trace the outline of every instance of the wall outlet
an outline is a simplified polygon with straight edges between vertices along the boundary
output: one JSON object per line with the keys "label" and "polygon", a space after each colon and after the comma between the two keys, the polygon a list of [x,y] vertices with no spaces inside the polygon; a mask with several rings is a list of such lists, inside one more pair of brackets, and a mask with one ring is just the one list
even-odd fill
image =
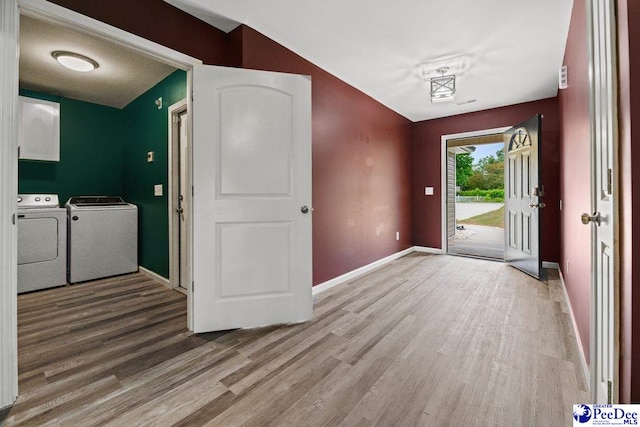
{"label": "wall outlet", "polygon": [[157,184],[155,185],[154,186],[154,196],[162,196],[163,194],[163,185],[161,184]]}
{"label": "wall outlet", "polygon": [[432,187],[425,187],[425,195],[434,195],[434,188]]}
{"label": "wall outlet", "polygon": [[154,153],[153,151],[149,151],[147,154],[147,162],[150,163],[154,161]]}
{"label": "wall outlet", "polygon": [[400,239],[400,233],[398,230],[396,233],[396,240],[399,241]]}

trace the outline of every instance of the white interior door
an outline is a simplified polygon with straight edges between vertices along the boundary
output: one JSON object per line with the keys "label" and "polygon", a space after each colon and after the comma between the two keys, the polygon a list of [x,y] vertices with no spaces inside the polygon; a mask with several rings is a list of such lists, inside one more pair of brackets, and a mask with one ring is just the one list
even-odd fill
{"label": "white interior door", "polygon": [[589,12],[591,87],[590,95],[591,107],[592,159],[591,176],[592,201],[591,214],[583,213],[582,222],[586,224],[592,223],[592,281],[591,378],[593,403],[616,403],[618,399],[618,376],[617,275],[615,265],[618,254],[616,242],[617,224],[617,118],[615,26],[615,3],[607,1],[588,1],[588,14]]}
{"label": "white interior door", "polygon": [[505,261],[511,265],[539,279],[542,272],[540,254],[540,210],[546,206],[541,200],[542,193],[540,183],[540,169],[539,160],[541,116],[537,115],[504,132],[505,138],[505,254]]}
{"label": "white interior door", "polygon": [[192,322],[194,333],[281,323],[306,321],[312,318],[311,197],[311,82],[309,78],[297,75],[209,66],[195,66],[193,72],[193,237],[193,267]]}

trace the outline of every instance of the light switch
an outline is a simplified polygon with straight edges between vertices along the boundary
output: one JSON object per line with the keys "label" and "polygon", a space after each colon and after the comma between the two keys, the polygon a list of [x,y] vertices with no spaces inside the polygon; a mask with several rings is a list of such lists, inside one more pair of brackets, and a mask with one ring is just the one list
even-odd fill
{"label": "light switch", "polygon": [[154,153],[153,151],[149,151],[147,154],[147,162],[151,163],[152,162],[154,161]]}
{"label": "light switch", "polygon": [[161,184],[157,184],[155,185],[154,186],[154,196],[162,196],[163,194],[163,185]]}
{"label": "light switch", "polygon": [[434,195],[434,188],[432,187],[425,187],[425,195]]}

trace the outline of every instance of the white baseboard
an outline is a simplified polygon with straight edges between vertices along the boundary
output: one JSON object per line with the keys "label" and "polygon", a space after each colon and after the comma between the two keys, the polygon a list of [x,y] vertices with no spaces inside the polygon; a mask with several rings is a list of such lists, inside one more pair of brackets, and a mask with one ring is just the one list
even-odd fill
{"label": "white baseboard", "polygon": [[395,260],[411,253],[415,251],[415,247],[411,247],[391,255],[369,264],[351,271],[342,275],[312,287],[312,294],[314,295],[327,290],[333,287],[358,277],[374,269],[389,263]]}
{"label": "white baseboard", "polygon": [[566,303],[570,313],[575,336],[576,338],[580,354],[585,381],[588,387],[590,387],[590,371],[586,361],[585,355],[579,330],[574,316],[574,312],[572,308],[571,302],[568,295],[565,282],[564,277],[560,268],[558,268],[561,285]]}
{"label": "white baseboard", "polygon": [[554,269],[559,270],[560,268],[559,263],[555,262],[542,261],[542,267],[548,269]]}
{"label": "white baseboard", "polygon": [[159,282],[170,289],[173,289],[170,283],[169,279],[166,278],[152,271],[141,266],[139,266],[139,272]]}

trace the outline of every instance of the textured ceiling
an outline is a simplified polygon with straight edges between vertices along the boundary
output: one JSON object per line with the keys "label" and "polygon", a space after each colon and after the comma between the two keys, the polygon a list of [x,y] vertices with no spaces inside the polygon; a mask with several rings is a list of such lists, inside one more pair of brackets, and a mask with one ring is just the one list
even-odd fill
{"label": "textured ceiling", "polygon": [[[26,16],[21,16],[20,25],[20,56],[19,67],[20,87],[89,102],[118,108],[122,108],[152,87],[176,69],[147,58],[139,54],[103,40],[75,32],[65,28],[42,22]],[[51,51],[64,50],[79,53],[92,58],[99,63],[99,67],[91,72],[85,73],[71,71],[61,65],[51,56]]]}
{"label": "textured ceiling", "polygon": [[[552,97],[556,95],[558,70],[562,62],[569,26],[572,0],[395,0],[327,0],[323,1],[251,0],[164,0],[225,31],[229,31],[240,23],[246,24],[359,89],[393,110],[414,121],[429,119]],[[457,94],[454,102],[431,104],[428,94],[428,85],[420,76],[419,65],[425,63],[433,67],[443,64],[463,63],[463,70],[457,77]]]}

